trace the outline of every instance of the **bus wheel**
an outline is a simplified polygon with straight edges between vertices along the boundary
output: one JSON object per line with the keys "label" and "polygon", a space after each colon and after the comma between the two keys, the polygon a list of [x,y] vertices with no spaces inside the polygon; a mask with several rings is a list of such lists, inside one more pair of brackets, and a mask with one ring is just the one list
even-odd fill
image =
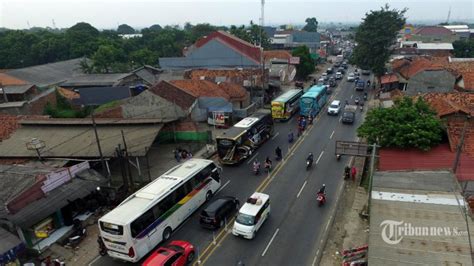
{"label": "bus wheel", "polygon": [[211,199],[213,194],[212,191],[208,191],[206,195],[206,202],[207,202]]}
{"label": "bus wheel", "polygon": [[166,227],[163,233],[163,241],[167,241],[171,236],[172,230],[170,227]]}

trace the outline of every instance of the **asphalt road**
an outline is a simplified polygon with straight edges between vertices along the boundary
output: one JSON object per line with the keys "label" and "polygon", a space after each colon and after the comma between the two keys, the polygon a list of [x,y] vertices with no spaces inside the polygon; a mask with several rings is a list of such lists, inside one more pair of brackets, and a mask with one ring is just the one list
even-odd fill
{"label": "asphalt road", "polygon": [[[172,238],[191,242],[198,249],[194,265],[234,265],[241,260],[246,266],[253,265],[312,265],[319,248],[320,238],[327,225],[331,211],[334,208],[336,193],[344,181],[342,177],[344,166],[350,161],[347,157],[337,161],[334,154],[336,140],[356,140],[356,130],[362,119],[362,113],[358,111],[355,124],[346,126],[340,122],[340,116],[328,116],[324,108],[313,125],[305,131],[304,135],[290,145],[287,140],[287,135],[290,129],[295,131],[297,123],[295,117],[287,122],[275,123],[275,134],[271,140],[258,149],[252,158],[237,166],[224,167],[222,188],[216,197],[228,195],[236,196],[243,202],[256,190],[269,194],[271,198],[271,216],[262,226],[253,241],[233,236],[231,232],[233,220],[229,221],[228,227],[215,232],[201,228],[199,224],[199,210],[195,213],[173,234]],[[336,99],[343,102],[347,99],[352,103],[354,98],[364,93],[354,91],[354,83],[343,79],[330,97],[330,101]],[[262,162],[267,156],[271,156],[274,163],[274,169],[270,175],[264,174],[256,176],[252,173],[252,163],[255,158]],[[315,198],[316,192],[323,183],[327,186],[327,204],[318,208]],[[97,259],[92,265],[122,265],[127,263],[115,260],[106,256]],[[315,164],[308,172],[305,168],[305,159],[310,151],[314,154]],[[278,144],[283,151],[284,160],[275,165],[274,151]],[[369,76],[361,76],[364,80]]]}

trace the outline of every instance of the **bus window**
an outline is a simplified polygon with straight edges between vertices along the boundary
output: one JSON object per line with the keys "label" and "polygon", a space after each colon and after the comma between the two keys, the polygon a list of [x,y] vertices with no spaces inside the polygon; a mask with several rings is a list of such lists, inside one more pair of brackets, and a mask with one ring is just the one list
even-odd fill
{"label": "bus window", "polygon": [[211,176],[215,181],[220,182],[220,175],[218,169],[219,168],[216,168],[212,171]]}
{"label": "bus window", "polygon": [[139,234],[154,222],[155,218],[153,213],[151,209],[139,217],[134,221],[131,224],[131,231],[132,237],[136,237]]}

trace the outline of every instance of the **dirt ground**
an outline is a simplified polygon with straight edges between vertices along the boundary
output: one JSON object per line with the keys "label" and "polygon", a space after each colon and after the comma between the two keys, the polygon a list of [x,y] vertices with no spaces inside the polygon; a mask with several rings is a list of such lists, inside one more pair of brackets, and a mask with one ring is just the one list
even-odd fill
{"label": "dirt ground", "polygon": [[[355,248],[363,245],[368,244],[368,232],[369,224],[367,219],[361,218],[360,214],[367,204],[368,194],[363,187],[359,187],[359,182],[358,179],[355,183],[351,181],[347,181],[343,193],[344,197],[340,203],[339,209],[337,210],[334,222],[330,230],[328,238],[322,257],[320,265],[329,266],[338,265],[342,265],[342,257],[339,253],[345,249]],[[356,159],[354,164],[357,166],[360,162]]]}

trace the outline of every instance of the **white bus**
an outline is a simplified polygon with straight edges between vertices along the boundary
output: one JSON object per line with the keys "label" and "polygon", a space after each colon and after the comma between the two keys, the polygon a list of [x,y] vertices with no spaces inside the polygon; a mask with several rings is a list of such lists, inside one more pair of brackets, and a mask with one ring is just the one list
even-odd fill
{"label": "white bus", "polygon": [[213,161],[201,159],[191,159],[171,169],[129,197],[114,209],[99,219],[99,226],[100,234],[111,257],[132,262],[137,262],[150,251],[160,242],[168,240],[174,230],[205,202],[211,198],[221,186],[220,177],[221,169],[216,166]]}

